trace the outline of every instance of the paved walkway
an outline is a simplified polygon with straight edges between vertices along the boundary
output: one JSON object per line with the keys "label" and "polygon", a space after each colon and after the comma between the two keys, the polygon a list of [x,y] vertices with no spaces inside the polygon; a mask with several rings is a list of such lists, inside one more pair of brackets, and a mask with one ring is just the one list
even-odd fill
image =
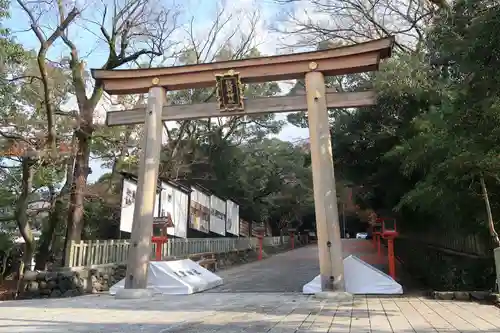
{"label": "paved walkway", "polygon": [[[164,333],[171,332],[193,333],[197,332],[240,333],[344,332],[356,333],[423,332],[500,332],[500,309],[492,306],[473,303],[429,300],[417,297],[397,297],[391,298],[358,296],[351,302],[342,303],[318,300],[298,293],[303,285],[317,274],[317,251],[315,247],[308,247],[277,255],[266,260],[234,268],[220,273],[227,280],[225,285],[217,290],[189,296],[159,296],[146,300],[118,300],[106,295],[91,295],[77,298],[33,300],[0,302],[0,333],[32,332],[55,333]],[[357,247],[362,243],[353,243],[346,247],[346,253]],[[229,280],[236,277],[240,282]],[[273,288],[281,292],[271,292]]]}
{"label": "paved walkway", "polygon": [[[217,273],[224,279],[224,285],[211,291],[214,292],[302,292],[302,286],[319,274],[319,268],[318,249],[315,245],[296,249],[291,251],[274,255],[260,262],[254,262],[244,265],[231,268]],[[386,270],[386,258],[379,258],[370,241],[353,239],[343,239],[344,258],[351,254],[355,254],[363,260],[384,271]]]}
{"label": "paved walkway", "polygon": [[11,333],[23,332],[64,333],[165,333],[169,332],[184,333],[206,332],[231,333],[275,333],[312,332],[365,333],[414,332],[419,333],[442,332],[500,332],[500,309],[492,306],[469,303],[430,300],[419,298],[372,298],[358,297],[353,302],[343,303],[319,301],[306,296],[295,294],[219,293],[204,293],[196,295],[172,297],[155,297],[149,300],[116,300],[109,296],[90,295],[78,298],[5,302],[0,304],[0,332]]}
{"label": "paved walkway", "polygon": [[224,280],[224,285],[211,291],[212,292],[257,292],[261,293],[266,292],[302,292],[302,286],[313,279],[319,272],[318,252],[316,246],[309,246],[286,252],[277,254],[263,260],[227,269],[218,273]]}

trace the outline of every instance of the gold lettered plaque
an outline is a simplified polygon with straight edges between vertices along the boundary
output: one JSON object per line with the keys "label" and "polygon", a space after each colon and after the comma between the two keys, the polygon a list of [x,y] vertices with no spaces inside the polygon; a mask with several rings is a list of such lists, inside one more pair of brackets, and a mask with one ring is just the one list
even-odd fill
{"label": "gold lettered plaque", "polygon": [[216,74],[216,87],[217,101],[219,106],[219,110],[227,112],[234,111],[243,111],[244,109],[243,91],[241,81],[238,73],[231,70],[225,74]]}

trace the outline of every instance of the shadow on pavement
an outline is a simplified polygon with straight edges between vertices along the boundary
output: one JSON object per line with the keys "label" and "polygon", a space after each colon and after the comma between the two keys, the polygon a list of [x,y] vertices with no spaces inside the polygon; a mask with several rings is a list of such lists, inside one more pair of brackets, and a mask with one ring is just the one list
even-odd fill
{"label": "shadow on pavement", "polygon": [[[102,323],[93,323],[85,322],[85,317],[75,320],[66,319],[61,320],[43,319],[16,319],[0,316],[0,332],[79,332],[83,333],[112,332],[142,332],[147,333],[186,332],[245,332],[250,333],[294,331],[298,329],[302,332],[349,332],[351,317],[351,311],[341,310],[323,313],[319,316],[319,310],[307,309],[285,305],[265,306],[252,306],[239,308],[237,312],[232,313],[230,307],[225,307],[215,311],[207,312],[200,309],[192,311],[189,319],[184,318],[165,320],[162,314],[174,318],[179,316],[172,310],[155,313],[156,319],[114,321],[113,318],[101,319]],[[370,316],[391,316],[391,314],[383,311],[370,311]],[[356,316],[368,316],[368,312],[364,313],[356,310]],[[380,333],[391,332],[393,330],[379,331]],[[130,310],[141,312],[141,310],[135,310],[131,305]],[[318,317],[322,318],[319,322]]]}

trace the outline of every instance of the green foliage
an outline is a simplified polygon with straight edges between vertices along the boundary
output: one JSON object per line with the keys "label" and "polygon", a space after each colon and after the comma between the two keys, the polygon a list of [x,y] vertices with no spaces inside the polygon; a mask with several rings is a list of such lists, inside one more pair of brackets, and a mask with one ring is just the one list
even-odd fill
{"label": "green foliage", "polygon": [[[484,179],[488,192],[494,227],[498,228],[500,180],[499,148],[500,144],[500,37],[499,33],[500,7],[489,1],[459,0],[440,10],[422,38],[422,47],[411,53],[400,53],[384,63],[371,82],[378,95],[377,105],[355,110],[331,110],[332,136],[336,174],[340,179],[349,181],[357,188],[356,201],[363,208],[371,208],[381,215],[392,215],[398,219],[398,229],[408,236],[396,242],[398,252],[413,275],[422,277],[428,286],[447,289],[474,288],[487,289],[492,285],[494,269],[490,258],[481,259],[442,252],[435,247],[428,247],[426,243],[481,255],[486,252],[476,253],[467,246],[470,236],[474,236],[481,248],[491,250],[493,232],[487,216],[486,205],[479,179]],[[368,86],[364,77],[349,76],[343,79],[356,89]],[[302,126],[306,125],[305,118],[294,114],[292,121]],[[417,254],[426,256],[427,260],[418,260]]]}
{"label": "green foliage", "polygon": [[449,291],[478,290],[490,290],[495,284],[495,271],[492,258],[477,258],[469,256],[457,254],[450,251],[444,252],[437,248],[433,247],[429,247],[410,238],[403,238],[396,240],[395,251],[409,263],[404,267],[413,279],[434,290]]}
{"label": "green foliage", "polygon": [[374,85],[379,94],[377,105],[353,111],[333,113],[333,139],[337,168],[342,176],[365,189],[360,199],[367,206],[379,211],[393,210],[392,214],[401,218],[401,228],[408,230],[445,230],[452,227],[458,227],[465,232],[479,233],[487,229],[485,208],[478,180],[484,174],[490,194],[494,217],[500,213],[496,196],[499,189],[499,157],[500,112],[498,99],[500,52],[497,29],[500,6],[490,6],[484,1],[455,1],[452,8],[442,11],[429,31],[427,49],[411,54],[401,54],[386,62],[375,78]]}
{"label": "green foliage", "polygon": [[9,1],[2,0],[0,3],[0,109],[2,110],[9,109],[14,100],[14,96],[15,86],[8,80],[12,79],[8,76],[14,68],[24,61],[25,57],[24,49],[17,43],[15,41],[9,30],[3,27],[2,21],[10,16],[9,13]]}
{"label": "green foliage", "polygon": [[[9,81],[9,75],[12,69],[24,60],[24,51],[20,45],[15,42],[9,30],[2,27],[2,21],[9,17],[9,1],[0,0],[0,113],[10,108],[14,100],[14,91],[13,86]],[[8,217],[13,212],[8,209],[4,209],[5,214],[0,221],[0,258],[3,259],[13,246],[13,238],[15,234],[16,227],[14,221]],[[9,189],[2,186],[0,189],[0,207],[4,208],[11,207],[15,199],[15,195]],[[4,262],[0,259],[0,280],[2,279]]]}
{"label": "green foliage", "polygon": [[[4,222],[0,222],[0,254],[7,253],[11,250],[14,244],[13,239],[13,237],[15,233],[15,226],[12,222],[2,221]],[[0,271],[1,269],[1,264],[0,266]]]}
{"label": "green foliage", "polygon": [[114,239],[120,237],[119,231],[120,211],[119,205],[114,204],[112,205],[107,201],[100,198],[95,198],[85,203],[85,207],[84,224],[85,225],[83,239]]}
{"label": "green foliage", "polygon": [[261,142],[252,143],[242,147],[242,156],[238,158],[239,164],[235,183],[240,193],[236,192],[236,200],[240,200],[243,208],[243,215],[247,214],[257,221],[271,221],[274,228],[279,229],[286,227],[290,224],[301,224],[304,218],[313,212],[312,175],[311,170],[306,163],[306,157],[308,153],[288,142],[284,142],[276,139],[266,139]]}

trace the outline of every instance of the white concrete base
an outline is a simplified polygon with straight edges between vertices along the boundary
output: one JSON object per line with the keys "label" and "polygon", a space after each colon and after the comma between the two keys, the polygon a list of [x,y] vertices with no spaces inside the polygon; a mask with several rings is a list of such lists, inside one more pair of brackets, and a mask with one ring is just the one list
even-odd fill
{"label": "white concrete base", "polygon": [[[344,268],[344,273],[345,291],[357,295],[363,295],[368,294],[372,295],[376,294],[381,295],[399,295],[403,294],[403,289],[401,285],[385,273],[370,265],[353,255],[350,255],[343,260]],[[322,291],[321,275],[317,275],[315,278],[303,286],[303,293],[309,295]],[[334,290],[340,290],[340,288],[334,288]]]}
{"label": "white concrete base", "polygon": [[497,280],[497,286],[499,289],[497,290],[500,290],[500,247],[498,247],[494,249],[494,256],[496,272]]}
{"label": "white concrete base", "polygon": [[348,301],[352,301],[353,299],[353,295],[347,292],[327,291],[320,291],[322,292],[317,292],[314,294],[314,298],[318,299],[327,300],[337,301],[341,302]]}
{"label": "white concrete base", "polygon": [[[183,260],[169,261],[153,261],[149,263],[147,279],[147,289],[152,291],[156,295],[187,295],[202,292],[206,290],[214,288],[223,284],[223,279],[210,271],[202,267],[193,261],[188,259]],[[125,278],[109,288],[109,295],[115,295],[120,290],[124,289],[125,285]]]}
{"label": "white concrete base", "polygon": [[153,291],[149,289],[118,289],[115,295],[116,300],[117,299],[142,299],[149,298],[153,297]]}

